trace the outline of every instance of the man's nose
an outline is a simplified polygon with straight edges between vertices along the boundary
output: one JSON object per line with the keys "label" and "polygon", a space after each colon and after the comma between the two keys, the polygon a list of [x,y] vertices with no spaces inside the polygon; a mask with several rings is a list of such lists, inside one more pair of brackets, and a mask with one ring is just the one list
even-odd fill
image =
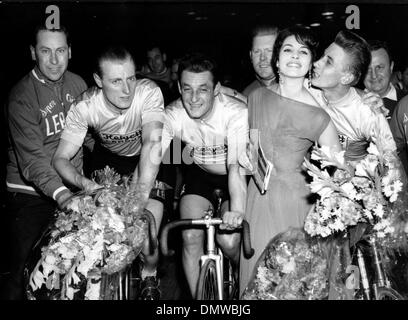
{"label": "man's nose", "polygon": [[260,60],[263,61],[267,59],[267,56],[265,51],[263,50],[261,50],[260,56]]}
{"label": "man's nose", "polygon": [[197,91],[193,91],[192,94],[191,101],[194,102],[198,101],[199,98],[198,93]]}
{"label": "man's nose", "polygon": [[122,82],[124,83],[123,87],[123,91],[125,94],[129,94],[130,90],[130,87],[127,81]]}
{"label": "man's nose", "polygon": [[373,79],[377,78],[377,73],[375,68],[370,68],[369,71],[369,73],[372,79],[373,77]]}
{"label": "man's nose", "polygon": [[53,64],[57,64],[58,62],[58,57],[56,53],[57,52],[52,52],[50,56],[50,63]]}

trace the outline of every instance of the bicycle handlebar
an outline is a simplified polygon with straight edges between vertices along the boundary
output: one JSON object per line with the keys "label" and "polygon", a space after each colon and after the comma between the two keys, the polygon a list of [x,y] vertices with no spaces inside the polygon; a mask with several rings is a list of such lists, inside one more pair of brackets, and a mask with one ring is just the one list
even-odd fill
{"label": "bicycle handlebar", "polygon": [[[222,224],[222,219],[218,218],[212,218],[210,219],[181,219],[168,223],[163,229],[161,233],[160,243],[162,252],[164,256],[170,256],[174,254],[174,250],[169,250],[167,244],[168,232],[172,229],[182,226],[209,225],[218,225]],[[251,246],[250,235],[250,230],[248,222],[244,219],[241,226],[243,230],[243,244],[244,256],[248,259],[252,257],[255,251]]]}
{"label": "bicycle handlebar", "polygon": [[148,224],[148,230],[149,254],[153,254],[155,249],[159,246],[158,245],[157,241],[155,241],[157,238],[157,231],[156,226],[155,219],[153,215],[149,210],[145,209],[142,215],[142,219],[144,217]]}

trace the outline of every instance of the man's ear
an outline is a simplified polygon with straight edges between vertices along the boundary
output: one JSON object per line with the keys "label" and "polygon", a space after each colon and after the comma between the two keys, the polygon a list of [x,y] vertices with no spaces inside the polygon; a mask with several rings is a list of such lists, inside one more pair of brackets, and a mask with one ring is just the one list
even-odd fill
{"label": "man's ear", "polygon": [[99,88],[102,88],[102,81],[98,74],[94,73],[93,72],[93,77],[96,83]]}
{"label": "man's ear", "polygon": [[35,49],[31,44],[30,47],[31,57],[33,61],[36,61],[36,56]]}
{"label": "man's ear", "polygon": [[252,61],[252,50],[250,50],[249,53],[250,58]]}
{"label": "man's ear", "polygon": [[71,47],[68,47],[68,59],[71,59]]}
{"label": "man's ear", "polygon": [[220,82],[217,82],[217,83],[214,89],[214,96],[218,95],[219,94],[221,89],[221,85]]}
{"label": "man's ear", "polygon": [[346,86],[351,84],[355,79],[355,76],[350,72],[345,72],[340,79],[341,84]]}
{"label": "man's ear", "polygon": [[394,61],[392,61],[390,65],[391,74],[393,71],[394,65]]}
{"label": "man's ear", "polygon": [[167,59],[167,57],[166,53],[163,53],[162,55],[164,63]]}
{"label": "man's ear", "polygon": [[181,86],[180,81],[177,81],[179,93],[182,94]]}

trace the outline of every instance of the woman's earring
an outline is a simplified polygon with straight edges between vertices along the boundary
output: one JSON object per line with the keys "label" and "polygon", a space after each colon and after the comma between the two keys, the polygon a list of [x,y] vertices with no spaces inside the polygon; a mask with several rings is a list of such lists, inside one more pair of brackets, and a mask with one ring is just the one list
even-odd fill
{"label": "woman's earring", "polygon": [[308,73],[308,87],[310,90],[311,86],[311,78],[312,70],[310,69]]}

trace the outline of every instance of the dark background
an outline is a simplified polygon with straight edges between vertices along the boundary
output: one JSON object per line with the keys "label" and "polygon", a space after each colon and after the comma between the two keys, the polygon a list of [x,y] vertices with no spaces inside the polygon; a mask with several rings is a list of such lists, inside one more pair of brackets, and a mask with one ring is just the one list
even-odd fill
{"label": "dark background", "polygon": [[[331,42],[338,31],[345,28],[346,8],[349,4],[356,4],[360,10],[360,30],[353,30],[367,39],[380,39],[388,41],[393,51],[397,68],[404,64],[408,58],[408,0],[388,2],[381,1],[328,1],[323,3],[315,1],[290,1],[285,3],[274,0],[256,2],[248,1],[206,1],[178,2],[166,1],[133,1],[124,2],[76,1],[50,1],[34,2],[0,1],[0,102],[3,107],[11,87],[33,67],[29,50],[29,40],[34,26],[48,17],[45,12],[47,5],[56,4],[60,8],[61,23],[70,30],[72,43],[72,56],[69,69],[83,77],[89,85],[93,85],[92,76],[92,66],[95,50],[101,45],[110,42],[124,43],[134,53],[138,67],[144,63],[145,45],[151,41],[157,42],[165,48],[169,58],[178,57],[188,50],[205,50],[216,57],[224,73],[232,82],[232,86],[240,90],[254,78],[248,55],[250,44],[249,31],[257,22],[269,22],[284,27],[299,23],[309,25],[315,22],[322,23],[317,27],[311,27],[316,33],[323,49]],[[0,126],[0,150],[1,154],[0,191],[4,196],[6,152],[7,145],[5,120],[2,116]],[[329,9],[335,13],[330,20],[320,14]]]}

